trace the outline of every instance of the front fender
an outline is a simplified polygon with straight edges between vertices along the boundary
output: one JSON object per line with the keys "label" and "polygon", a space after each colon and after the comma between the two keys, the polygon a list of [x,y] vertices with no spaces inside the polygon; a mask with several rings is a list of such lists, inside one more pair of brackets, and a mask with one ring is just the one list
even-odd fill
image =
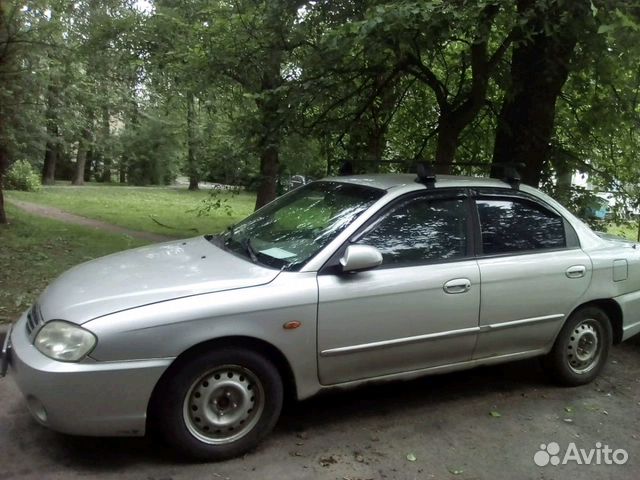
{"label": "front fender", "polygon": [[[316,324],[318,293],[315,273],[285,272],[269,284],[265,285],[171,300],[112,314],[88,322],[83,326],[95,333],[99,341],[91,356],[98,361],[116,361],[158,358],[174,358],[195,345],[218,338],[237,336],[255,338],[268,343],[280,350],[290,364],[295,380],[299,398],[308,397],[318,390],[316,343]],[[299,320],[301,327],[294,329],[283,329],[283,323]]]}

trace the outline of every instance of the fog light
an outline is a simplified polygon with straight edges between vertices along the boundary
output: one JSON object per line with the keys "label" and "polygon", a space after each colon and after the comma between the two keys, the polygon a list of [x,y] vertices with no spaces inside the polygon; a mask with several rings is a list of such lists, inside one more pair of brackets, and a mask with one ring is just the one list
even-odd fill
{"label": "fog light", "polygon": [[41,423],[46,424],[47,420],[47,414],[43,404],[35,397],[32,395],[27,396],[27,405],[29,410],[36,419]]}

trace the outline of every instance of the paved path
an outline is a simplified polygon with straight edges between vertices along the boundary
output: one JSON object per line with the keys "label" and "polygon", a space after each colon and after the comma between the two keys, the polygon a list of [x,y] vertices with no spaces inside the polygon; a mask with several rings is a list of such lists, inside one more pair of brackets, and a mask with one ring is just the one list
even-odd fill
{"label": "paved path", "polygon": [[134,238],[155,242],[161,242],[175,239],[175,237],[147,232],[133,230],[98,220],[88,218],[65,211],[55,207],[11,199],[6,199],[7,202],[29,213],[43,217],[68,223],[96,229],[111,233],[127,235]]}

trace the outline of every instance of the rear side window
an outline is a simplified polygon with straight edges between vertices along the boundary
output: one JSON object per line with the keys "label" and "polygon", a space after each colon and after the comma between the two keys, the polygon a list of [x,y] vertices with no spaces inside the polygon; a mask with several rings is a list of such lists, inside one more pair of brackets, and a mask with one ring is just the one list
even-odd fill
{"label": "rear side window", "polygon": [[386,213],[359,239],[357,243],[375,246],[383,254],[383,267],[396,267],[417,265],[434,261],[440,261],[460,258],[467,255],[466,210],[464,199],[431,199],[423,197],[416,197],[402,203]]}
{"label": "rear side window", "polygon": [[535,203],[524,199],[481,198],[476,201],[479,215],[482,239],[483,254],[500,254],[553,249],[566,248],[564,222],[561,216]]}

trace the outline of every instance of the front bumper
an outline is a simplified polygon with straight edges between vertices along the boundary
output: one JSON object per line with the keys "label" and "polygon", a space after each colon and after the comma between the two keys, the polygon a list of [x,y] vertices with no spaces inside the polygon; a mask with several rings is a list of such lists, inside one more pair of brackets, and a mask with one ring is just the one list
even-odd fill
{"label": "front bumper", "polygon": [[107,362],[98,362],[90,358],[78,363],[68,363],[56,361],[41,354],[31,343],[25,330],[26,315],[23,315],[10,332],[9,376],[13,378],[26,398],[29,409],[38,422],[54,430],[71,434],[97,436],[136,436],[144,434],[147,408],[152,391],[161,375],[174,359],[160,359]]}

